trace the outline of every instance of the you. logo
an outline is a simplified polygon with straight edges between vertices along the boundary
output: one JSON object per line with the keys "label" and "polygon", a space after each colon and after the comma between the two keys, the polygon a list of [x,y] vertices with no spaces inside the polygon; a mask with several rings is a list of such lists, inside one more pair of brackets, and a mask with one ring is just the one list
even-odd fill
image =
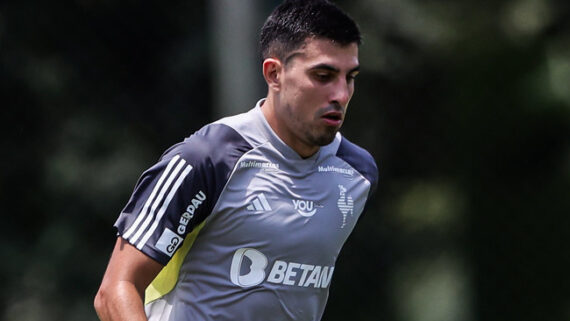
{"label": "you. logo", "polygon": [[311,201],[295,199],[296,200],[291,200],[294,205],[296,211],[302,216],[306,217],[310,217],[314,215],[316,213],[317,209],[313,201]]}

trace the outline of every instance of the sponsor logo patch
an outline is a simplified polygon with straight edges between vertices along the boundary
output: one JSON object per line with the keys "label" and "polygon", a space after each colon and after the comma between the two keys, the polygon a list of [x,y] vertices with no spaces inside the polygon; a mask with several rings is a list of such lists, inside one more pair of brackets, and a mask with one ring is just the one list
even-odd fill
{"label": "sponsor logo patch", "polygon": [[324,207],[321,205],[319,205],[309,200],[294,199],[292,202],[297,213],[304,217],[312,217],[317,212],[317,208],[320,207]]}
{"label": "sponsor logo patch", "polygon": [[240,168],[259,168],[268,171],[274,171],[279,170],[279,164],[270,162],[247,161],[246,161],[242,161],[241,163],[240,161]]}
{"label": "sponsor logo patch", "polygon": [[318,166],[318,172],[332,172],[341,174],[347,177],[351,177],[354,175],[354,171],[353,169],[341,168],[328,165],[330,166]]}
{"label": "sponsor logo patch", "polygon": [[232,261],[230,272],[230,279],[233,284],[241,287],[246,288],[258,285],[265,281],[276,284],[281,284],[289,286],[323,288],[328,288],[330,284],[335,266],[324,266],[276,260],[267,274],[268,260],[266,256],[261,252],[252,248],[242,248],[235,251]]}
{"label": "sponsor logo patch", "polygon": [[185,212],[181,216],[179,221],[179,225],[177,229],[178,234],[182,235],[186,232],[187,226],[189,222],[194,216],[196,210],[206,199],[206,194],[200,190],[191,201],[187,207]]}
{"label": "sponsor logo patch", "polygon": [[183,238],[179,236],[168,228],[166,228],[162,234],[155,245],[157,249],[164,253],[170,257],[171,257],[182,242]]}

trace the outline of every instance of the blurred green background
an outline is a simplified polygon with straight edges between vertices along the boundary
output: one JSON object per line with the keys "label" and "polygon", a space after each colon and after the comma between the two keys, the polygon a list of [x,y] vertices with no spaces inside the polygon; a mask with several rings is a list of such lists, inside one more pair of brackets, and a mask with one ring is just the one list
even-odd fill
{"label": "blurred green background", "polygon": [[[325,320],[457,321],[570,320],[570,2],[561,0],[476,1],[472,0],[338,0],[338,4],[357,20],[365,37],[360,53],[362,70],[342,133],[369,150],[380,165],[380,181],[377,195],[344,248],[336,268]],[[217,117],[246,110],[265,94],[259,61],[255,57],[257,30],[278,1],[233,0],[145,2],[133,1],[7,1],[0,2],[0,79],[2,134],[0,190],[0,258],[0,320],[97,320],[92,304],[114,243],[115,233],[112,225],[129,196],[140,173],[155,162],[164,150]]]}

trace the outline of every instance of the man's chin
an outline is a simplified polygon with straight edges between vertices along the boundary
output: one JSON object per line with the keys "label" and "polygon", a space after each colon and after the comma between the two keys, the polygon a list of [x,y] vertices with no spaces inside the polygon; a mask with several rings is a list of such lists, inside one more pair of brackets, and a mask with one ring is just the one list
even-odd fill
{"label": "man's chin", "polygon": [[332,131],[328,132],[325,134],[323,134],[318,137],[316,137],[314,141],[316,146],[325,146],[329,144],[334,140],[335,136],[336,136],[337,130]]}

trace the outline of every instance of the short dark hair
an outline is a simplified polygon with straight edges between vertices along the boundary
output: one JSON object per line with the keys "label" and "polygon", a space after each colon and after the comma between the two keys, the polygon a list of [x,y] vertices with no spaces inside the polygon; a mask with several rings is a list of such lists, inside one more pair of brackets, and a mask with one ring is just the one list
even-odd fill
{"label": "short dark hair", "polygon": [[262,59],[274,57],[284,60],[289,53],[303,45],[306,39],[312,37],[329,39],[343,46],[353,43],[361,44],[361,37],[359,28],[352,18],[334,4],[326,0],[284,0],[269,16],[261,29],[260,35],[259,48]]}

